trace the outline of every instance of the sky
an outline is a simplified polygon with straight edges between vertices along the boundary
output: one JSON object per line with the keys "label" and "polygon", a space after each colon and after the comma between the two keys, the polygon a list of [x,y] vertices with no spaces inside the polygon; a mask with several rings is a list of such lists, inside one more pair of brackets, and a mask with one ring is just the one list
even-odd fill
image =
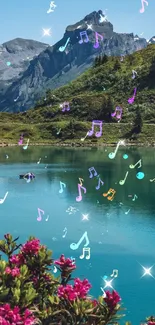
{"label": "sky", "polygon": [[[63,37],[66,27],[70,25],[74,24],[84,18],[85,16],[93,11],[101,10],[106,12],[107,18],[113,25],[114,31],[120,33],[134,33],[134,35],[138,34],[138,36],[148,39],[155,35],[155,29],[154,25],[155,15],[155,0],[148,0],[148,7],[144,2],[144,13],[140,13],[139,11],[142,6],[142,0],[62,0],[54,0],[56,7],[53,12],[46,14],[50,6],[50,0],[1,0],[0,7],[0,44],[16,38],[33,39],[51,45],[53,45]],[[43,36],[43,28],[47,29],[51,28],[51,36]]]}

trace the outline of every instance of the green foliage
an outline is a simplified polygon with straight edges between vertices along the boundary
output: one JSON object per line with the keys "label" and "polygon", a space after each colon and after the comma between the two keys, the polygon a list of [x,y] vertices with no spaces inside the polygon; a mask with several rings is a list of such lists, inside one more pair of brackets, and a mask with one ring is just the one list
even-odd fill
{"label": "green foliage", "polygon": [[[45,97],[41,99],[34,109],[31,109],[25,113],[16,114],[6,113],[0,113],[0,135],[1,141],[18,143],[20,133],[24,132],[24,138],[28,137],[35,142],[53,143],[65,141],[69,143],[73,141],[81,143],[80,138],[85,135],[91,125],[92,119],[104,121],[104,128],[106,124],[111,124],[109,129],[113,129],[113,137],[110,143],[118,141],[117,118],[111,118],[110,114],[114,111],[116,106],[121,106],[123,110],[121,121],[119,125],[123,130],[125,123],[130,132],[125,132],[121,135],[128,140],[133,139],[134,131],[132,124],[139,125],[137,121],[141,119],[139,131],[136,135],[136,141],[145,143],[149,137],[151,142],[155,141],[155,77],[155,58],[154,53],[155,49],[155,45],[150,45],[145,49],[138,51],[131,55],[126,56],[121,63],[120,57],[107,57],[106,55],[95,58],[94,65],[74,81],[70,82],[69,84],[58,89],[52,90],[48,89],[46,92],[46,101]],[[62,112],[59,105],[65,101],[69,101],[71,109],[69,112]],[[109,143],[109,134],[104,130],[102,137],[97,139],[97,143],[104,142]],[[135,101],[132,105],[128,104],[128,98],[133,96],[133,89],[137,86],[137,92]],[[132,70],[136,70],[137,74],[136,78],[132,80]],[[89,145],[94,137],[85,140]],[[57,130],[61,127],[61,133],[57,136]],[[74,127],[69,125],[74,119]],[[153,133],[149,130],[154,126]],[[146,127],[149,123],[149,128]],[[137,112],[137,106],[139,111]]]}

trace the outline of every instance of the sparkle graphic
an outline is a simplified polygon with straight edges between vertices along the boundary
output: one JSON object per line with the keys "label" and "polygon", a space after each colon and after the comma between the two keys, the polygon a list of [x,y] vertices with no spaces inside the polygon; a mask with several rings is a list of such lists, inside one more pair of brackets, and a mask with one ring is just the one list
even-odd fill
{"label": "sparkle graphic", "polygon": [[70,206],[66,211],[67,212],[70,214],[74,214],[78,211],[80,211],[74,207]]}
{"label": "sparkle graphic", "polygon": [[82,220],[89,220],[89,215],[87,214],[88,215],[82,214],[82,218],[83,216]]}
{"label": "sparkle graphic", "polygon": [[142,267],[144,271],[144,272],[141,278],[145,276],[146,275],[148,275],[154,278],[152,274],[151,273],[151,269],[152,269],[154,265],[149,268],[147,268],[143,266],[140,264]]}
{"label": "sparkle graphic", "polygon": [[51,28],[47,29],[44,29],[43,27],[43,36],[51,36],[50,32]]}
{"label": "sparkle graphic", "polygon": [[111,284],[113,280],[114,279],[109,280],[105,280],[104,278],[104,281],[106,285],[105,284],[104,289],[107,287],[114,289],[113,288]]}
{"label": "sparkle graphic", "polygon": [[91,29],[92,31],[92,24],[88,25],[90,24],[87,24],[87,29]]}

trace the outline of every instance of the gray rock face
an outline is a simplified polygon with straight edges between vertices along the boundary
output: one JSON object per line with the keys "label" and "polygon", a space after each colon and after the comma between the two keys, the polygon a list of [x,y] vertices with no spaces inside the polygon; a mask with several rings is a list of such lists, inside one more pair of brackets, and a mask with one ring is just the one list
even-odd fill
{"label": "gray rock face", "polygon": [[[109,56],[115,56],[126,55],[147,47],[147,40],[131,34],[119,34],[113,31],[113,25],[106,19],[101,10],[97,11],[99,12],[94,11],[83,19],[75,24],[67,27],[63,38],[53,46],[49,46],[38,42],[18,39],[3,44],[0,48],[0,57],[3,61],[4,67],[0,73],[0,111],[18,112],[26,110],[33,107],[37,100],[43,96],[48,88],[54,89],[64,85],[77,77],[92,65],[94,58],[100,54],[105,54]],[[95,32],[103,36],[102,43],[99,38],[100,47],[94,49],[95,39]],[[79,33],[84,31],[88,32],[87,33],[89,41],[79,44],[80,39],[85,40],[87,39]],[[59,47],[64,45],[70,36],[70,40],[66,48],[63,52],[59,52]],[[11,61],[11,66],[6,66],[6,61]],[[30,57],[29,62],[26,58]]]}

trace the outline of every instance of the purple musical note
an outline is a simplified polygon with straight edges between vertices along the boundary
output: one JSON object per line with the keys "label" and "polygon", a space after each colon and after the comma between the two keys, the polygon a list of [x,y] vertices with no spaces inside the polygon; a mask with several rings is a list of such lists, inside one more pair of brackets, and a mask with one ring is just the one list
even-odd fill
{"label": "purple musical note", "polygon": [[86,188],[82,187],[79,183],[78,185],[78,188],[79,196],[76,197],[76,201],[79,202],[83,199],[82,198],[81,189],[83,189],[85,195],[86,193]]}
{"label": "purple musical note", "polygon": [[96,187],[96,190],[99,190],[100,188],[100,184],[103,185],[104,183],[99,177],[98,184]]}
{"label": "purple musical note", "polygon": [[70,107],[69,102],[63,102],[65,103],[61,104],[61,107],[63,107],[62,112],[69,111],[70,109]]}
{"label": "purple musical note", "polygon": [[[84,31],[80,32],[81,41],[80,39],[79,44],[82,44],[84,42],[87,43],[89,42],[89,37],[88,39],[87,31]],[[82,36],[85,36],[87,38],[83,41]]]}
{"label": "purple musical note", "polygon": [[[90,176],[88,177],[93,178],[95,176],[97,176],[97,173],[94,167],[91,167],[88,169],[90,173]],[[94,176],[92,172],[92,171],[94,171]]]}
{"label": "purple musical note", "polygon": [[99,47],[99,43],[98,38],[100,37],[102,42],[103,38],[103,36],[96,32],[95,31],[95,36],[96,42],[93,47],[97,49]]}
{"label": "purple musical note", "polygon": [[[114,118],[115,114],[117,119],[121,119],[122,113],[122,108],[118,106],[117,106],[114,113],[111,113],[112,118],[113,116]],[[117,112],[120,112],[118,115]]]}
{"label": "purple musical note", "polygon": [[20,137],[20,141],[19,139],[18,143],[20,145],[24,144],[23,143],[23,133]]}
{"label": "purple musical note", "polygon": [[88,131],[88,136],[92,136],[94,132],[94,125],[96,125],[100,127],[100,131],[95,133],[96,138],[97,137],[101,137],[102,133],[102,121],[98,120],[93,120],[92,123],[92,129]]}
{"label": "purple musical note", "polygon": [[134,101],[137,89],[138,88],[134,88],[134,93],[133,97],[129,98],[128,101],[129,104],[132,104]]}

